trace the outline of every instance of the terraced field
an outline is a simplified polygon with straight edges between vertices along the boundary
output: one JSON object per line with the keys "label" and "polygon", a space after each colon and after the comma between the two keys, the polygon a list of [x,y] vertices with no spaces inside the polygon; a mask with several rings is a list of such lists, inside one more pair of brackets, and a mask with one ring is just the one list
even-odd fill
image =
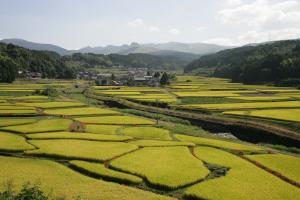
{"label": "terraced field", "polygon": [[258,151],[262,150],[262,149],[256,146],[252,145],[238,143],[222,140],[212,139],[210,138],[196,137],[184,135],[181,135],[177,134],[176,137],[177,138],[182,141],[189,142],[201,145],[210,146],[218,148],[230,149],[233,150],[252,151]]}
{"label": "terraced field", "polygon": [[194,152],[198,158],[205,161],[205,162],[217,164],[223,166],[229,167],[230,169],[226,176],[220,178],[208,180],[202,183],[197,184],[187,189],[185,193],[188,196],[201,199],[243,199],[247,200],[258,199],[267,199],[271,200],[278,199],[293,199],[300,195],[300,189],[288,184],[269,173],[260,169],[244,160],[236,156],[221,150],[219,150],[209,147],[197,147]]}
{"label": "terraced field", "polygon": [[107,109],[97,108],[89,107],[85,107],[87,108],[78,108],[66,109],[68,108],[60,109],[53,109],[45,110],[44,113],[50,115],[110,115],[119,114],[119,112]]}
{"label": "terraced field", "polygon": [[[39,183],[40,187],[45,191],[59,197],[64,197],[69,200],[78,198],[79,197],[84,197],[87,199],[94,199],[113,200],[117,199],[128,200],[171,200],[172,198],[155,194],[129,187],[90,178],[75,172],[62,165],[51,161],[34,159],[6,157],[2,156],[0,158],[1,171],[0,176],[1,183],[12,179],[17,188],[21,188],[23,184],[29,181],[32,183]],[[6,185],[0,184],[0,190],[4,190]]]}
{"label": "terraced field", "polygon": [[267,167],[297,182],[300,183],[300,158],[292,156],[280,154],[263,154],[259,155],[248,155],[247,157],[258,162]]}
{"label": "terraced field", "polygon": [[9,133],[5,132],[0,132],[0,150],[9,151],[22,151],[27,150],[34,149],[34,146],[33,146],[26,142],[25,138],[24,137]]}
{"label": "terraced field", "polygon": [[300,106],[300,101],[286,101],[284,102],[264,102],[244,103],[237,103],[211,104],[195,104],[187,105],[186,107],[190,108],[201,109],[223,110],[238,109],[255,109],[274,108],[299,108]]}
{"label": "terraced field", "polygon": [[232,111],[222,112],[225,114],[234,115],[245,116],[249,116],[265,118],[276,119],[288,121],[300,122],[300,109],[274,109],[270,110],[259,110],[241,111]]}
{"label": "terraced field", "polygon": [[[160,200],[175,199],[182,200],[197,199],[235,200],[242,199],[265,199],[269,200],[296,199],[300,194],[300,189],[288,181],[300,182],[299,171],[299,157],[279,153],[275,154],[271,149],[233,139],[222,139],[207,132],[200,137],[198,132],[187,129],[188,125],[182,125],[180,120],[175,122],[159,120],[158,126],[153,119],[138,116],[125,114],[121,109],[112,110],[103,106],[91,107],[86,104],[63,97],[54,100],[45,96],[31,94],[27,96],[18,93],[18,97],[14,98],[10,95],[3,95],[0,99],[4,101],[0,107],[11,109],[0,109],[0,163],[1,167],[0,180],[0,192],[5,189],[5,184],[13,179],[14,189],[20,189],[25,182],[38,183],[42,190],[53,195],[67,199],[140,200]],[[177,82],[165,88],[131,87],[121,87],[93,86],[93,92],[103,95],[110,95],[117,98],[146,101],[152,101],[159,97],[162,101],[166,99],[170,105],[183,105],[181,101],[192,97],[176,95],[177,92],[201,94],[206,93],[210,96],[193,96],[191,101],[208,101],[209,103],[197,103],[201,105],[212,105],[211,98],[224,104],[228,101],[236,101],[230,104],[252,103],[269,104],[287,102],[297,104],[295,99],[291,100],[291,95],[298,94],[291,89],[262,86],[258,87],[241,85],[222,79],[185,76],[178,78]],[[269,111],[268,115],[273,115],[272,119],[277,119],[275,110],[280,113],[280,117],[290,121],[297,120],[298,110],[291,106],[289,109],[275,108],[250,111],[251,113]],[[29,90],[44,89],[46,84],[20,84],[7,89],[0,84],[3,90]],[[69,82],[56,85],[63,88],[71,86]],[[286,115],[281,114],[285,110],[290,110]],[[219,115],[245,111],[233,111]],[[264,170],[260,165],[265,166],[268,170]],[[178,124],[186,128],[177,128]],[[229,97],[223,94],[235,95]],[[262,89],[267,93],[261,94]],[[194,134],[190,136],[185,134]]]}
{"label": "terraced field", "polygon": [[71,120],[67,119],[42,119],[32,124],[28,124],[22,125],[11,126],[0,128],[0,130],[10,131],[14,132],[25,133],[36,133],[41,132],[60,131],[65,131],[69,129],[72,122]]}
{"label": "terraced field", "polygon": [[164,129],[153,127],[130,127],[123,129],[122,133],[126,135],[131,136],[136,138],[151,139],[172,140],[171,139],[169,133],[169,131]]}
{"label": "terraced field", "polygon": [[101,87],[101,91],[98,85],[97,87],[94,87],[95,91],[94,93],[100,95],[104,95],[115,96],[119,98],[121,98],[138,101],[141,102],[159,102],[170,103],[174,103],[178,100],[175,97],[164,90],[160,88],[139,87],[123,87],[117,88]]}
{"label": "terraced field", "polygon": [[[204,166],[202,162],[191,155],[187,147],[147,147],[133,153],[124,156],[111,162],[112,167],[116,168],[122,171],[128,172],[144,177],[154,186],[159,187],[173,189],[198,181],[205,178],[209,173],[208,169]],[[184,170],[188,168],[190,170]]]}
{"label": "terraced field", "polygon": [[132,151],[138,148],[136,145],[118,142],[105,142],[89,141],[66,139],[53,139],[49,140],[30,140],[30,143],[40,148],[36,150],[27,151],[24,153],[32,155],[49,156],[65,158],[72,159],[77,159],[97,161],[103,161],[111,159],[115,157]]}
{"label": "terraced field", "polygon": [[75,118],[75,120],[85,123],[90,124],[100,124],[117,125],[153,125],[154,123],[154,122],[148,119],[140,118],[141,117],[125,116],[106,116],[104,117],[89,117]]}

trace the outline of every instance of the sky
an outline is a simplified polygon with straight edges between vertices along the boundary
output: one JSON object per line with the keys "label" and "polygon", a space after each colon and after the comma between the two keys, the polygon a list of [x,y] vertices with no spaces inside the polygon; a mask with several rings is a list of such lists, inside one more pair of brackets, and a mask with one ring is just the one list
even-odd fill
{"label": "sky", "polygon": [[0,39],[11,38],[20,38],[35,42],[56,44],[68,49],[76,49],[88,46],[96,46],[130,44],[131,42],[146,43],[159,43],[172,41],[193,43],[198,42],[203,42],[224,45],[232,45],[236,46],[267,41],[300,38],[300,0],[0,0]]}

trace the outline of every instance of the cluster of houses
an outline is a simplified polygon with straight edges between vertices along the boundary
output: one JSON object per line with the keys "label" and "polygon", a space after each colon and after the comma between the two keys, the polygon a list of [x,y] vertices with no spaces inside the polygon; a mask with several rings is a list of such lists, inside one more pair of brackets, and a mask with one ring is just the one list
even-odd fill
{"label": "cluster of houses", "polygon": [[[86,71],[79,72],[77,75],[77,79],[84,80],[91,80],[95,81],[97,85],[103,85],[105,86],[110,85],[114,85],[118,86],[121,85],[136,86],[140,86],[144,85],[156,87],[160,86],[160,81],[159,77],[154,77],[154,72],[149,72],[147,68],[129,68],[126,73],[115,75],[111,73],[101,73]],[[40,79],[42,78],[42,74],[38,72],[34,72],[28,71],[24,70],[26,71],[18,71],[18,77],[22,79]]]}
{"label": "cluster of houses", "polygon": [[18,71],[18,77],[22,79],[40,79],[42,78],[42,74],[38,72],[32,72],[27,70],[21,71],[22,70]]}
{"label": "cluster of houses", "polygon": [[160,79],[153,76],[153,73],[148,73],[147,69],[141,68],[137,69],[129,69],[127,73],[125,74],[121,74],[115,75],[111,73],[107,73],[85,72],[79,72],[77,76],[77,79],[86,80],[93,80],[95,81],[97,85],[115,85],[119,86],[120,85],[137,86],[144,85],[158,87],[160,84]]}

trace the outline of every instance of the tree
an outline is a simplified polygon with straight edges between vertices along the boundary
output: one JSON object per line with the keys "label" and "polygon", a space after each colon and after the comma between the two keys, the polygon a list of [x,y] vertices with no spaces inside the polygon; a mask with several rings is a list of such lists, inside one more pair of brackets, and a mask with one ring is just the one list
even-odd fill
{"label": "tree", "polygon": [[112,81],[116,80],[116,77],[113,73],[111,76],[111,80],[114,80]]}
{"label": "tree", "polygon": [[169,75],[165,72],[164,72],[160,80],[160,84],[163,85],[168,85],[170,83],[169,80]]}
{"label": "tree", "polygon": [[159,78],[160,76],[160,72],[155,72],[154,77],[155,78]]}
{"label": "tree", "polygon": [[17,67],[16,63],[11,59],[10,58],[5,56],[5,57],[0,55],[0,82],[5,82],[10,83],[14,81],[16,77]]}

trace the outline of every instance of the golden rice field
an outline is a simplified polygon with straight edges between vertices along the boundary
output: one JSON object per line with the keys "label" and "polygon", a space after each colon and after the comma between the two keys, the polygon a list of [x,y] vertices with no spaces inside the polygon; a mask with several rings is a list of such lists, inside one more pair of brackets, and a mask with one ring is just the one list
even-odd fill
{"label": "golden rice field", "polygon": [[140,146],[138,147],[156,147],[179,146],[195,146],[195,144],[188,142],[173,141],[169,140],[171,141],[154,140],[135,140],[128,143],[133,144]]}
{"label": "golden rice field", "polygon": [[241,111],[227,111],[222,113],[230,115],[247,116],[256,117],[273,119],[284,120],[289,121],[300,122],[300,109],[273,109],[269,110],[259,110]]}
{"label": "golden rice field", "polygon": [[226,175],[220,178],[212,179],[192,186],[185,191],[186,196],[202,199],[229,199],[236,200],[243,199],[247,200],[260,199],[276,200],[287,199],[294,199],[300,195],[300,189],[288,184],[271,174],[240,158],[234,155],[221,150],[216,149],[209,147],[197,147],[194,152],[198,158],[206,162],[216,164],[230,168]]}
{"label": "golden rice field", "polygon": [[149,127],[132,127],[124,128],[121,132],[125,135],[131,136],[135,138],[150,139],[156,139],[167,140],[171,140],[169,130],[163,129],[161,128],[151,127],[147,126]]}
{"label": "golden rice field", "polygon": [[273,95],[274,96],[248,96],[232,97],[228,97],[228,98],[241,100],[256,101],[265,101],[280,100],[290,100],[290,97],[281,96],[277,96]]}
{"label": "golden rice field", "polygon": [[34,107],[41,108],[58,108],[75,107],[80,107],[85,106],[85,104],[78,102],[43,102],[39,103],[17,103],[17,105],[24,106]]}
{"label": "golden rice field", "polygon": [[100,125],[88,124],[86,125],[85,126],[85,131],[90,133],[101,134],[117,134],[117,130],[121,128],[121,126],[115,125]]}
{"label": "golden rice field", "polygon": [[[26,96],[18,92],[10,94],[1,94],[1,89],[14,91],[43,89],[50,84],[18,84],[10,85],[0,84],[0,115],[0,192],[5,191],[5,184],[13,180],[13,187],[18,190],[27,182],[39,185],[43,191],[64,199],[137,200],[199,200],[203,199],[222,200],[263,200],[297,199],[300,194],[300,189],[279,178],[267,171],[242,158],[242,155],[296,182],[300,182],[300,157],[280,153],[270,154],[274,152],[268,148],[232,139],[222,139],[209,133],[201,137],[191,129],[184,128],[177,130],[177,123],[160,120],[158,124],[153,119],[127,114],[119,109],[111,109],[103,106],[91,107],[86,104],[66,98],[54,99],[43,96],[30,94]],[[155,102],[157,98],[173,106],[208,105],[221,107],[228,104],[244,109],[242,105],[251,104],[247,111],[237,111],[233,107],[223,114],[253,115],[262,112],[267,114],[259,117],[277,119],[298,122],[299,102],[289,96],[298,93],[289,88],[277,88],[270,86],[249,86],[230,82],[224,79],[189,76],[178,76],[177,81],[164,88],[113,86],[91,86],[96,95],[109,95],[114,97],[144,102]],[[71,87],[76,81],[54,82],[57,87]],[[192,101],[206,101],[209,103],[183,103],[186,98],[192,98]],[[194,94],[199,96],[181,96],[176,94]],[[226,170],[223,174],[216,173],[219,169]],[[279,109],[277,104],[287,106]],[[260,108],[251,108],[255,104]]]}
{"label": "golden rice field", "polygon": [[185,107],[199,109],[205,109],[220,110],[239,109],[256,109],[261,108],[259,109],[268,108],[299,108],[300,106],[300,101],[285,101],[283,102],[265,102],[245,103],[234,103],[214,104],[192,104],[184,106]]}
{"label": "golden rice field", "polygon": [[[69,200],[76,199],[79,197],[83,197],[87,199],[116,200],[114,199],[131,200],[171,200],[172,198],[133,188],[113,183],[87,177],[67,168],[67,167],[52,161],[46,160],[23,158],[18,158],[1,156],[0,159],[1,170],[0,177],[1,182],[8,180],[13,180],[13,184],[18,188],[15,189],[20,189],[23,184],[29,181],[32,183],[39,183],[39,186],[45,191],[59,197],[63,197]],[[0,190],[5,190],[5,184],[0,184]]]}
{"label": "golden rice field", "polygon": [[112,167],[117,169],[144,177],[153,185],[159,187],[174,189],[197,181],[205,178],[209,173],[208,169],[204,166],[202,162],[191,155],[187,147],[147,147],[132,153],[124,156],[118,159],[111,162]]}
{"label": "golden rice field", "polygon": [[36,119],[32,118],[0,118],[0,126],[10,126],[15,125],[26,124],[36,122]]}
{"label": "golden rice field", "polygon": [[259,154],[257,155],[247,155],[247,157],[258,162],[274,171],[278,172],[287,177],[291,179],[300,183],[300,158],[298,157],[288,155],[280,154]]}
{"label": "golden rice field", "polygon": [[212,147],[228,149],[234,150],[253,151],[258,151],[262,150],[260,147],[253,145],[237,143],[229,141],[213,139],[210,138],[196,137],[184,135],[176,134],[176,136],[175,137],[181,141],[194,143],[196,144],[208,146],[212,146]]}
{"label": "golden rice field", "polygon": [[34,149],[34,146],[33,146],[26,142],[25,138],[21,136],[10,133],[4,132],[0,132],[0,150],[9,151],[20,151]]}
{"label": "golden rice field", "polygon": [[11,126],[0,128],[0,130],[16,132],[23,133],[36,133],[41,132],[60,131],[65,131],[69,129],[72,122],[71,120],[67,119],[43,119],[41,120],[40,120],[31,124],[19,125]]}
{"label": "golden rice field", "polygon": [[45,114],[52,115],[109,115],[120,114],[119,112],[112,110],[100,108],[92,107],[86,107],[84,108],[75,108],[69,109],[65,108],[61,109],[49,109],[44,111]]}
{"label": "golden rice field", "polygon": [[101,141],[126,141],[132,139],[132,137],[128,136],[111,135],[99,134],[84,133],[72,132],[50,132],[46,133],[41,133],[27,134],[26,137],[32,139],[78,139],[82,140]]}
{"label": "golden rice field", "polygon": [[32,115],[36,115],[37,113],[38,112],[34,109],[30,109],[22,110],[24,109],[18,110],[19,109],[13,110],[15,109],[11,110],[7,110],[5,109],[1,110],[0,108],[0,116],[17,116]]}
{"label": "golden rice field", "polygon": [[85,123],[90,124],[99,124],[118,125],[152,125],[155,123],[151,120],[147,119],[138,117],[130,116],[103,116],[99,117],[87,117],[75,118],[75,120]]}
{"label": "golden rice field", "polygon": [[123,183],[123,182],[137,184],[142,183],[142,178],[129,174],[125,173],[110,169],[106,167],[102,164],[76,160],[71,160],[70,163],[75,166],[83,170],[89,171],[88,172],[96,175],[108,180],[113,180],[118,182],[119,181]]}
{"label": "golden rice field", "polygon": [[34,145],[38,147],[39,149],[27,151],[24,153],[32,155],[49,156],[65,158],[70,159],[77,159],[99,161],[103,161],[111,159],[116,156],[119,156],[125,153],[127,153],[137,149],[138,148],[136,145],[118,142],[104,142],[92,141],[69,139],[52,139],[50,140],[30,140],[29,142]]}

